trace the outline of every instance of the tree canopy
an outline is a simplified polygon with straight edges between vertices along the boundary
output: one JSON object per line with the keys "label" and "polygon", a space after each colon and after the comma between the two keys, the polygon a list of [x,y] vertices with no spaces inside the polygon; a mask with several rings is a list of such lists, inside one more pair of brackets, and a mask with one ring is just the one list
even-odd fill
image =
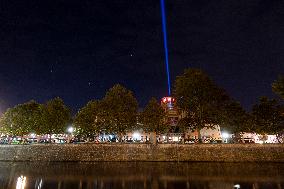
{"label": "tree canopy", "polygon": [[12,108],[7,109],[2,116],[0,121],[2,129],[8,134],[21,136],[32,132],[38,134],[64,133],[68,123],[70,123],[71,119],[70,111],[68,107],[64,105],[63,99],[56,98],[49,101],[45,104],[40,104],[32,100],[26,103],[20,104]]}
{"label": "tree canopy", "polygon": [[240,103],[235,101],[231,101],[230,103],[227,103],[225,107],[223,112],[222,121],[220,125],[221,126],[227,131],[228,131],[231,133],[245,132],[249,132],[253,130],[252,127],[250,116],[243,108]]}
{"label": "tree canopy", "polygon": [[90,135],[94,135],[100,132],[103,128],[100,120],[101,120],[100,114],[101,112],[100,102],[96,100],[92,100],[94,101],[89,101],[84,107],[80,109],[76,116],[74,120],[74,124],[79,134]]}
{"label": "tree canopy", "polygon": [[229,102],[230,104],[230,98],[223,89],[219,87],[211,80],[207,74],[202,71],[198,69],[186,69],[183,74],[177,77],[175,83],[175,94],[179,108],[186,112],[186,116],[181,121],[193,130],[199,130],[205,127],[212,127],[213,125],[220,124],[224,114],[224,109]]}
{"label": "tree canopy", "polygon": [[47,134],[58,133],[62,133],[66,132],[67,127],[71,122],[71,113],[70,109],[66,106],[61,98],[57,97],[55,98],[50,100],[46,103],[43,106],[43,113],[44,133]]}
{"label": "tree canopy", "polygon": [[101,109],[100,118],[103,125],[107,132],[112,133],[116,133],[120,135],[124,133],[128,130],[132,130],[136,125],[137,121],[138,103],[132,92],[121,85],[120,84],[116,84],[116,85],[109,89],[104,97],[101,102]]}
{"label": "tree canopy", "polygon": [[1,121],[1,125],[3,130],[12,135],[16,135],[21,136],[29,133],[30,132],[34,132],[38,134],[42,134],[43,127],[42,126],[42,106],[33,100],[26,103],[17,105],[13,108],[9,108],[2,116]]}
{"label": "tree canopy", "polygon": [[253,106],[251,114],[253,122],[255,132],[262,134],[276,134],[278,135],[284,131],[284,106],[278,103],[278,101],[274,99],[269,99],[266,97],[261,97],[258,104],[256,104]]}
{"label": "tree canopy", "polygon": [[147,132],[151,132],[160,133],[165,131],[166,130],[166,126],[165,122],[166,116],[165,112],[161,106],[155,98],[151,98],[147,105],[146,106],[143,111],[140,115],[140,120],[143,126],[142,125],[143,130]]}
{"label": "tree canopy", "polygon": [[272,85],[272,89],[273,91],[284,99],[284,76],[280,76],[279,75],[278,80],[274,81]]}

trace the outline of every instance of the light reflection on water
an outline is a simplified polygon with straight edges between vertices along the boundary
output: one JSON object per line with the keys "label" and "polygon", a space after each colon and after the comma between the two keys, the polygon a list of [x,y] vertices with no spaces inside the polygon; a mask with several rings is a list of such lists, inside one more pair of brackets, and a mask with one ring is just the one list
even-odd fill
{"label": "light reflection on water", "polygon": [[0,162],[0,189],[113,189],[206,189],[284,189],[284,163],[200,163],[196,162],[186,163],[160,162],[107,162],[85,163],[30,163],[24,162],[18,163],[4,162]]}

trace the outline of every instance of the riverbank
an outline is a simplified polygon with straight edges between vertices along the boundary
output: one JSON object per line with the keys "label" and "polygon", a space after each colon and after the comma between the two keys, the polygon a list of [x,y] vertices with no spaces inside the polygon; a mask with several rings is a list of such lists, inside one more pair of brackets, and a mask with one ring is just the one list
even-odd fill
{"label": "riverbank", "polygon": [[49,162],[54,161],[80,161],[84,162],[101,161],[174,161],[188,161],[211,162],[284,162],[284,144],[189,144],[160,144],[156,145],[146,144],[123,144],[111,143],[109,144],[44,144],[22,145],[0,145],[0,161],[45,161]]}

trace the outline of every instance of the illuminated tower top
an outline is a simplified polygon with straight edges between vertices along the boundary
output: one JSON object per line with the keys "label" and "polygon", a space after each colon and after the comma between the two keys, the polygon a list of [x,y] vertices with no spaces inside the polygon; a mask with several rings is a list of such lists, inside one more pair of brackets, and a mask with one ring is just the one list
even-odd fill
{"label": "illuminated tower top", "polygon": [[163,109],[164,109],[167,116],[166,121],[166,123],[170,126],[177,126],[177,124],[179,116],[175,98],[171,97],[167,96],[169,97],[163,97],[161,100],[161,105]]}
{"label": "illuminated tower top", "polygon": [[163,108],[167,111],[169,110],[173,110],[175,106],[176,102],[175,98],[171,97],[163,97],[161,100],[161,104]]}

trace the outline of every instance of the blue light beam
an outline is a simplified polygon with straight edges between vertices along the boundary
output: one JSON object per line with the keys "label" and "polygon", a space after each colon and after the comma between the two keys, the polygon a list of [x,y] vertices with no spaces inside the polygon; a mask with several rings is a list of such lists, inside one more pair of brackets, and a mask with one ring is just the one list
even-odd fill
{"label": "blue light beam", "polygon": [[171,88],[170,77],[170,73],[168,59],[168,55],[167,38],[166,24],[166,20],[165,5],[164,0],[159,1],[161,2],[161,12],[162,22],[162,26],[164,42],[165,58],[166,68],[167,74],[168,90],[168,95],[171,96]]}

